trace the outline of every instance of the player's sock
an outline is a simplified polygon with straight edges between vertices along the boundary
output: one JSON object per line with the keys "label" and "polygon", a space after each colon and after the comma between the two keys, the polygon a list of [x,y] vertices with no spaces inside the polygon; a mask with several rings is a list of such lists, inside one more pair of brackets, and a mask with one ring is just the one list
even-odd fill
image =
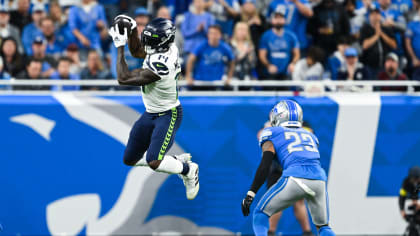
{"label": "player's sock", "polygon": [[156,170],[156,171],[161,172],[163,172],[171,174],[177,174],[188,173],[189,169],[188,165],[184,165],[184,163],[178,160],[172,156],[166,155],[165,155],[159,166]]}
{"label": "player's sock", "polygon": [[266,236],[269,228],[269,217],[261,211],[256,211],[254,212],[253,221],[253,229],[256,236]]}
{"label": "player's sock", "polygon": [[335,234],[329,226],[322,226],[319,230],[319,235],[322,236],[335,236]]}

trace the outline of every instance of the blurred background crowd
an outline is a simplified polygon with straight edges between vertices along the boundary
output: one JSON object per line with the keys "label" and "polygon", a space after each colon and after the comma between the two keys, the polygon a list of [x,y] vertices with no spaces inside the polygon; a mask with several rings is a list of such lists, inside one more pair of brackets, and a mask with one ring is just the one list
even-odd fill
{"label": "blurred background crowd", "polygon": [[[226,89],[233,80],[420,80],[420,0],[228,0],[12,0],[3,0],[0,7],[0,79],[44,79],[65,80],[116,79],[116,50],[108,34],[108,29],[116,15],[123,13],[133,17],[137,21],[138,33],[142,31],[152,17],[161,17],[173,20],[177,26],[176,43],[180,50],[180,58],[184,75],[191,90],[195,81],[224,81]],[[126,58],[130,69],[142,67],[143,60],[131,57],[127,47]],[[58,89],[50,86],[16,86],[12,89]],[[69,86],[62,88],[67,90],[105,89],[109,88]],[[392,88],[381,88],[388,91]],[[397,87],[392,89],[405,90]],[[213,89],[203,87],[199,89]]]}

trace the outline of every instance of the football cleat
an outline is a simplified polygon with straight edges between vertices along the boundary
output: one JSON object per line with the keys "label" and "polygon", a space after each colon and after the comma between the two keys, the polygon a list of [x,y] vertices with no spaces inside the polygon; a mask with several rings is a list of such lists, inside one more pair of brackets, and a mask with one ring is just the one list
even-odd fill
{"label": "football cleat", "polygon": [[193,200],[196,196],[198,194],[199,188],[199,175],[198,177],[199,169],[198,164],[190,161],[188,163],[189,167],[189,171],[186,175],[182,175],[182,177],[184,184],[186,188],[186,195],[188,200]]}
{"label": "football cleat", "polygon": [[191,159],[192,157],[190,153],[182,153],[184,154],[174,155],[176,159],[184,163],[186,163],[190,161],[191,161]]}

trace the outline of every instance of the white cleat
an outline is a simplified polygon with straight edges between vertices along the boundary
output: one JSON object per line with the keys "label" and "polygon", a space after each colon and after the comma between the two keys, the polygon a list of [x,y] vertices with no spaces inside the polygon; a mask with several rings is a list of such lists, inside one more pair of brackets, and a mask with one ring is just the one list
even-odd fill
{"label": "white cleat", "polygon": [[199,175],[198,177],[199,169],[198,164],[190,161],[188,163],[190,169],[187,175],[182,175],[182,177],[184,184],[186,188],[186,195],[188,200],[193,200],[196,196],[198,194],[199,188]]}
{"label": "white cleat", "polygon": [[190,153],[182,153],[184,154],[175,155],[176,159],[182,162],[186,163],[190,161],[191,161],[192,156],[191,155]]}

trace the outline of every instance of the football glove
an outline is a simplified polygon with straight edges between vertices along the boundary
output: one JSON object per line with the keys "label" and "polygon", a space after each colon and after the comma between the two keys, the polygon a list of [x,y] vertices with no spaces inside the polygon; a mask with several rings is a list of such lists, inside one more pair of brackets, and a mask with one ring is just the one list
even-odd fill
{"label": "football glove", "polygon": [[115,24],[115,25],[111,27],[109,31],[109,35],[112,37],[114,45],[118,48],[118,47],[125,46],[128,40],[128,32],[127,28],[124,28],[123,34],[121,34],[119,28],[118,24]]}
{"label": "football glove", "polygon": [[119,15],[114,18],[114,22],[116,22],[122,20],[123,20],[131,24],[130,28],[130,32],[129,33],[137,27],[136,21],[132,18],[126,15]]}
{"label": "football glove", "polygon": [[250,207],[254,199],[255,195],[255,193],[251,191],[248,191],[247,195],[243,200],[241,205],[242,209],[242,212],[244,216],[248,216],[250,212]]}

